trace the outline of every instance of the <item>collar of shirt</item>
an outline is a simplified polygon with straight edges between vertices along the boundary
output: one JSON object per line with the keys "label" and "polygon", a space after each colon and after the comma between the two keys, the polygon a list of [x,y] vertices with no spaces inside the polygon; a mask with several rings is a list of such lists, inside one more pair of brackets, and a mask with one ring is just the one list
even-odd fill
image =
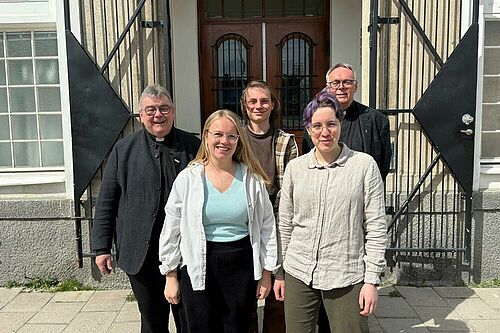
{"label": "collar of shirt", "polygon": [[348,146],[343,143],[338,143],[341,145],[342,149],[340,154],[336,160],[327,165],[321,165],[317,160],[315,155],[316,147],[315,147],[308,153],[309,157],[308,169],[312,169],[316,168],[319,169],[328,168],[332,168],[336,166],[343,167],[346,163],[351,151],[348,147]]}

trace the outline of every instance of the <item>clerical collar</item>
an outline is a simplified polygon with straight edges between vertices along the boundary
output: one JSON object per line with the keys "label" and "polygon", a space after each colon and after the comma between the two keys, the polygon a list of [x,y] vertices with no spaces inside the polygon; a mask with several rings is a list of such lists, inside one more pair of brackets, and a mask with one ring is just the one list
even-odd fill
{"label": "clerical collar", "polygon": [[164,142],[165,138],[163,137],[155,137],[155,141],[160,142]]}

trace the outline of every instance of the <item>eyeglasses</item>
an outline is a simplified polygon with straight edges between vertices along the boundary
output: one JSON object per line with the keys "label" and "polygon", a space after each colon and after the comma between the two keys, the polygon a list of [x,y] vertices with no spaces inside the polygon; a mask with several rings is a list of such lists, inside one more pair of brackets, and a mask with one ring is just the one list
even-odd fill
{"label": "eyeglasses", "polygon": [[156,107],[150,106],[152,107],[146,107],[144,110],[145,113],[149,116],[153,116],[156,112],[157,110],[164,115],[167,115],[171,113],[174,108],[173,106],[164,106]]}
{"label": "eyeglasses", "polygon": [[222,132],[218,131],[212,132],[208,130],[206,131],[211,134],[214,138],[214,139],[218,141],[222,140],[223,137],[226,137],[227,141],[232,144],[236,143],[238,140],[240,135],[231,133],[225,134]]}
{"label": "eyeglasses", "polygon": [[329,132],[333,132],[335,130],[339,128],[340,124],[341,123],[333,121],[326,124],[328,125],[325,126],[319,123],[312,124],[310,128],[312,133],[315,135],[320,135],[325,127]]}
{"label": "eyeglasses", "polygon": [[326,85],[332,88],[338,88],[342,84],[343,87],[348,88],[349,88],[354,85],[357,81],[355,80],[336,80],[328,82],[327,81]]}

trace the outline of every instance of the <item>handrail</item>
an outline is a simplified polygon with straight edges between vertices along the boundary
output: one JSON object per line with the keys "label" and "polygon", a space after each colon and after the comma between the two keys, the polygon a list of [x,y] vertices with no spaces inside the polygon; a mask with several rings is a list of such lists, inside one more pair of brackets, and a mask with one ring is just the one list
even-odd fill
{"label": "handrail", "polygon": [[119,48],[125,37],[129,32],[132,25],[135,21],[137,17],[140,13],[146,1],[147,0],[141,0],[138,4],[133,14],[118,39],[102,66],[100,71],[102,75],[105,71],[106,71],[112,59]]}

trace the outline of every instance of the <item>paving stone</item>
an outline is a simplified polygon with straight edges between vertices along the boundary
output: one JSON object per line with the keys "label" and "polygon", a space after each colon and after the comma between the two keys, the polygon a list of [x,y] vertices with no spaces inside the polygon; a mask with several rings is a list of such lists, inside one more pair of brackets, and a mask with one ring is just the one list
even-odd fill
{"label": "paving stone", "polygon": [[468,324],[474,329],[474,332],[487,333],[496,333],[500,332],[500,320],[496,319],[497,320],[493,319],[489,320],[467,320]]}
{"label": "paving stone", "polygon": [[56,293],[52,299],[51,298],[51,302],[85,302],[89,300],[94,293],[94,291],[71,291],[67,292],[64,292]]}
{"label": "paving stone", "polygon": [[119,323],[120,322],[134,322],[139,321],[140,323],[141,318],[137,302],[125,302],[125,303],[122,308],[115,320],[115,322]]}
{"label": "paving stone", "polygon": [[446,300],[453,309],[464,319],[500,319],[500,312],[496,311],[489,306],[480,298],[473,298],[469,299],[450,299]]}
{"label": "paving stone", "polygon": [[422,321],[425,327],[434,332],[466,332],[470,331],[470,326],[450,307],[431,307],[423,306],[419,307],[415,306],[413,308],[418,315]]}
{"label": "paving stone", "polygon": [[58,333],[63,332],[66,326],[65,324],[25,324],[21,329],[16,332],[17,333]]}
{"label": "paving stone", "polygon": [[403,332],[420,333],[428,333],[430,332],[427,328],[422,326],[423,325],[419,319],[413,318],[397,318],[399,319],[391,318],[383,318],[378,320],[384,332],[389,333],[399,333]]}
{"label": "paving stone", "polygon": [[443,298],[447,299],[460,298],[458,299],[472,298],[479,297],[475,293],[473,289],[465,287],[434,287],[433,289]]}
{"label": "paving stone", "polygon": [[107,332],[116,317],[118,313],[110,311],[108,312],[81,312],[77,314],[77,315],[66,328],[63,333],[78,333]]}
{"label": "paving stone", "polygon": [[369,331],[373,333],[384,332],[377,319],[372,315],[371,315],[368,317],[368,321]]}
{"label": "paving stone", "polygon": [[382,296],[378,298],[379,301],[375,313],[376,319],[385,318],[415,318],[418,316],[415,312],[402,297],[394,297]]}
{"label": "paving stone", "polygon": [[379,287],[378,290],[378,295],[381,296],[388,296],[395,292],[398,292],[394,286],[392,285],[388,285],[390,286]]}
{"label": "paving stone", "polygon": [[[140,332],[141,325],[140,322],[122,322],[118,323],[114,322],[111,326],[107,332],[110,333],[135,333]],[[176,332],[169,329],[170,333]]]}
{"label": "paving stone", "polygon": [[0,309],[1,309],[9,302],[13,299],[21,292],[22,288],[0,288]]}
{"label": "paving stone", "polygon": [[17,296],[5,306],[3,307],[2,311],[7,312],[37,312],[50,301],[50,300],[55,294],[49,293],[34,292],[28,293],[22,293],[17,294]]}
{"label": "paving stone", "polygon": [[411,306],[434,306],[432,307],[441,306],[449,306],[433,289],[428,287],[424,288],[397,286],[396,288]]}
{"label": "paving stone", "polygon": [[130,294],[130,290],[110,290],[106,291],[96,291],[90,298],[81,311],[120,311],[126,301],[126,297]]}
{"label": "paving stone", "polygon": [[78,313],[82,308],[84,304],[83,302],[49,302],[46,306],[41,309],[34,317],[30,319],[29,324],[68,324]]}
{"label": "paving stone", "polygon": [[7,333],[15,332],[25,324],[36,312],[17,312],[9,313],[0,311],[0,333]]}
{"label": "paving stone", "polygon": [[496,302],[500,302],[500,288],[473,288],[474,292],[481,298],[486,302],[491,302],[495,303]]}

